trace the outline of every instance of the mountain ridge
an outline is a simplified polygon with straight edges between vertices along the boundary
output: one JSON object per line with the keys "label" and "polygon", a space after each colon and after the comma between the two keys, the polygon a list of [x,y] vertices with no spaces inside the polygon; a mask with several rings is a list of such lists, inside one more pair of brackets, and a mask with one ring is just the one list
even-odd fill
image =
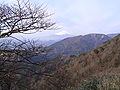
{"label": "mountain ridge", "polygon": [[64,39],[49,46],[47,47],[52,50],[51,51],[49,54],[49,56],[54,57],[60,56],[62,55],[66,55],[79,54],[84,53],[93,49],[104,42],[105,41],[111,39],[111,38],[106,35],[102,34],[89,34],[82,36],[83,35],[75,36],[76,37],[71,37]]}

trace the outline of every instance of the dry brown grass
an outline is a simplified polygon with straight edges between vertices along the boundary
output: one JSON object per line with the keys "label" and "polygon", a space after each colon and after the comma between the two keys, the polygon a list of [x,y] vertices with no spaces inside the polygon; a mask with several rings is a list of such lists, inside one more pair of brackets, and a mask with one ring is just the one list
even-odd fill
{"label": "dry brown grass", "polygon": [[92,78],[83,82],[80,86],[76,88],[70,88],[65,90],[120,90],[120,74],[114,74],[116,73],[113,74],[103,75],[95,77]]}

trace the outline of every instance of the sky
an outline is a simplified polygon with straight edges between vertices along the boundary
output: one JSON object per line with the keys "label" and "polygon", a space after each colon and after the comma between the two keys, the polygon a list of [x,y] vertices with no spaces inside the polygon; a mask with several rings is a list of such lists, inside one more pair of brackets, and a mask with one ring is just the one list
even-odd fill
{"label": "sky", "polygon": [[[84,35],[90,33],[101,33],[105,34],[114,33],[120,33],[120,0],[30,0],[31,3],[39,5],[43,4],[48,6],[47,7],[50,13],[55,13],[52,17],[56,22],[58,27],[60,27],[60,29],[56,30],[46,31],[40,32],[33,35],[29,35],[32,37],[37,37],[48,36],[54,34],[61,34],[59,33],[66,34],[70,34],[75,36],[78,35]],[[0,0],[1,4],[2,2],[6,2],[11,3],[15,1],[16,0]]]}

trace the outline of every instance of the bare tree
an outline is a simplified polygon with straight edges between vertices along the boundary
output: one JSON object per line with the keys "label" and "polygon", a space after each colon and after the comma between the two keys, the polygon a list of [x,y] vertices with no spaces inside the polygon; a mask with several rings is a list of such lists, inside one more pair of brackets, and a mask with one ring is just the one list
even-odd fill
{"label": "bare tree", "polygon": [[16,33],[26,33],[26,31],[33,31],[35,32],[44,30],[53,29],[53,27],[55,23],[51,21],[50,17],[51,15],[52,14],[48,14],[46,9],[41,6],[33,6],[28,2],[26,2],[22,3],[18,1],[20,0],[18,0],[16,5],[12,6],[4,5],[0,5],[0,38],[9,37],[11,34]]}
{"label": "bare tree", "polygon": [[[19,44],[17,41],[17,43],[10,40],[5,40],[7,41],[1,41],[0,44],[0,88],[3,90],[15,90],[19,89],[20,84],[24,86],[21,87],[27,87],[21,83],[23,77],[28,77],[24,79],[26,79],[31,81],[32,82],[31,78],[38,74],[41,74],[41,71],[35,68],[44,66],[44,63],[37,63],[33,61],[32,60],[31,58],[39,54],[44,54],[46,51],[44,47],[37,45],[36,45],[34,41],[20,41],[19,39]],[[17,4],[11,6],[7,5],[0,5],[0,39],[7,37],[11,37],[12,34],[17,33],[31,33],[40,31],[45,30],[49,30],[54,29],[54,27],[55,23],[51,21],[50,17],[51,15],[47,13],[47,10],[41,6],[33,6],[28,2],[21,2],[18,0],[17,0]],[[30,89],[31,88],[27,89],[30,90]]]}

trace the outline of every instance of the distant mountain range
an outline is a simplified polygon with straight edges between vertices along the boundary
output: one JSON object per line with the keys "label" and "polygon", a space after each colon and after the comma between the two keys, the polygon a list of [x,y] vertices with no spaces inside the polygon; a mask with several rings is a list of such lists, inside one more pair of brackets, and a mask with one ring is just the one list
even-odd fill
{"label": "distant mountain range", "polygon": [[[88,34],[86,35],[82,35],[73,37],[69,37],[64,39],[57,42],[57,40],[54,44],[54,41],[50,41],[47,43],[51,43],[47,48],[47,49],[51,49],[50,50],[47,55],[48,56],[44,56],[47,57],[48,60],[55,58],[59,56],[66,55],[74,55],[84,53],[93,49],[100,45],[104,42],[112,38],[117,35],[119,34],[107,34],[109,35],[101,34]],[[35,59],[36,59],[38,62],[41,56],[40,54],[38,57],[37,55]],[[64,37],[64,36],[65,35],[61,36]]]}
{"label": "distant mountain range", "polygon": [[53,34],[53,35],[42,37],[40,38],[39,43],[45,46],[48,46],[53,44],[59,41],[69,37],[73,37],[73,35],[68,34],[56,35],[58,34]]}
{"label": "distant mountain range", "polygon": [[112,34],[107,34],[107,36],[112,38],[118,35],[120,33],[116,33]]}
{"label": "distant mountain range", "polygon": [[[57,33],[59,34],[54,34],[49,36],[41,37],[39,41],[40,43],[41,44],[47,46],[49,46],[57,42],[70,37],[76,37],[72,35],[67,33],[61,34]],[[112,37],[112,38],[116,36],[117,35],[119,34],[117,33],[113,34],[107,34],[108,37]]]}
{"label": "distant mountain range", "polygon": [[73,35],[69,34],[63,34],[59,35],[57,34],[53,34],[53,35],[41,37],[40,39],[42,40],[49,41],[50,40],[59,41],[66,38],[71,37],[73,37]]}

